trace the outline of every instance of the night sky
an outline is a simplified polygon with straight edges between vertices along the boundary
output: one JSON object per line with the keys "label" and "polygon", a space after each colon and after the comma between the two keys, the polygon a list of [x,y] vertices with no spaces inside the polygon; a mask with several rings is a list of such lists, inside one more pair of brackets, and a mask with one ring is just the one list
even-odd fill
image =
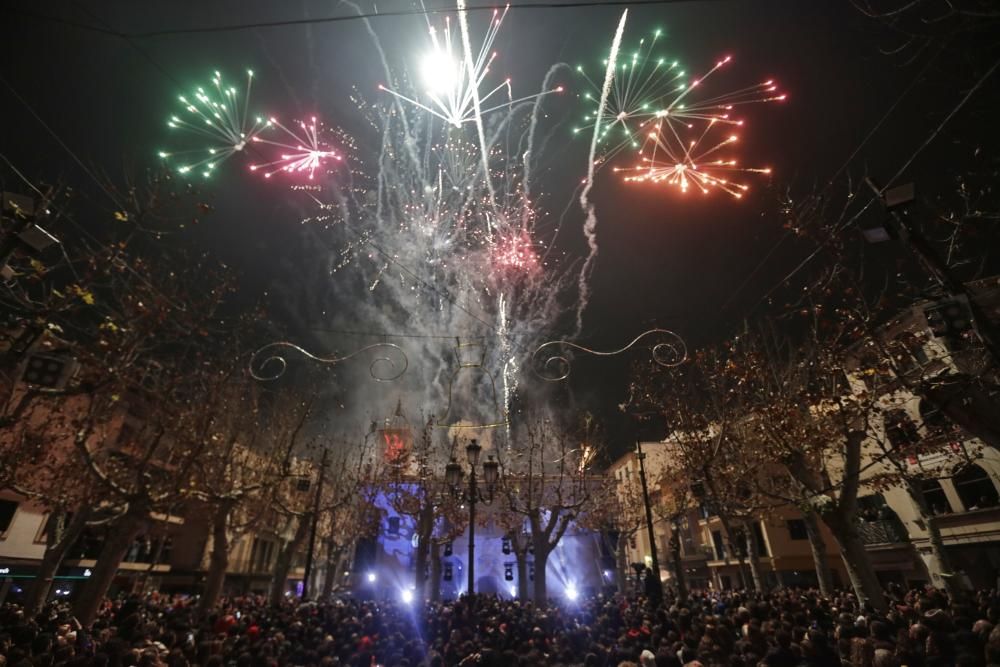
{"label": "night sky", "polygon": [[[949,50],[928,65],[933,49],[913,58],[882,53],[898,42],[884,26],[862,15],[846,0],[696,0],[630,8],[626,46],[658,26],[665,30],[664,51],[681,59],[690,71],[699,71],[729,53],[735,60],[725,79],[737,86],[773,77],[790,96],[785,103],[747,108],[740,150],[746,162],[773,167],[772,177],[747,179],[754,189],[742,202],[717,194],[708,198],[626,184],[601,171],[595,187],[600,253],[592,279],[593,294],[581,342],[599,349],[619,347],[643,330],[656,326],[675,329],[693,346],[717,341],[737,328],[744,317],[760,315],[760,297],[795,265],[803,250],[784,244],[744,286],[745,280],[784,232],[776,204],[780,192],[807,194],[837,177],[832,192],[842,192],[845,174],[891,176],[982,72]],[[241,0],[188,3],[157,1],[60,2],[36,3],[16,0],[3,12],[2,77],[82,161],[116,178],[156,165],[155,152],[169,143],[164,119],[176,110],[175,95],[205,82],[216,68],[234,77],[249,66],[257,72],[255,98],[267,112],[295,118],[315,113],[350,130],[356,111],[348,98],[353,88],[374,101],[385,75],[361,20],[124,39],[52,20],[56,18],[128,33],[351,15],[352,9],[335,2]],[[301,208],[286,189],[265,186],[231,165],[204,190],[215,208],[202,232],[216,251],[242,271],[249,291],[295,280],[293,267],[302,262]],[[622,7],[512,8],[496,42],[498,71],[509,72],[518,91],[537,91],[548,68],[556,62],[595,64],[605,55]],[[100,194],[68,153],[6,86],[0,86],[4,122],[0,131],[1,151],[31,179],[73,181],[99,206]],[[568,92],[546,103],[551,115],[568,119],[537,181],[542,205],[557,219],[586,170],[586,141],[571,138],[572,118],[581,114],[580,81],[564,70],[559,79]],[[605,414],[622,400],[629,359],[583,363],[573,377],[578,404]],[[925,189],[942,178],[942,162],[956,145],[968,145],[976,117],[962,116],[926,151],[903,177]],[[370,21],[394,63],[419,50],[427,35],[423,16],[376,17]],[[571,256],[584,252],[579,206],[566,215],[559,247]],[[861,151],[841,170],[857,146],[918,74],[920,79]],[[406,0],[361,1],[361,7],[385,11],[414,7]],[[610,429],[616,439],[627,438],[626,430],[612,420]],[[474,13],[471,24],[478,27],[487,14]],[[451,3],[427,0],[427,7],[447,7]]]}

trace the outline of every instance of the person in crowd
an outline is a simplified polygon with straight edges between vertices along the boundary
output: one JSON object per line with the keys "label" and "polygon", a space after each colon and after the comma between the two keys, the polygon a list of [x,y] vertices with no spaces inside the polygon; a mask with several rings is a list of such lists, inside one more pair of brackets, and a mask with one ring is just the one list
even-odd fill
{"label": "person in crowd", "polygon": [[937,589],[905,591],[897,586],[886,590],[890,611],[880,615],[846,591],[826,597],[813,590],[785,589],[766,594],[746,591],[702,592],[681,601],[668,591],[658,606],[645,597],[599,596],[564,606],[541,606],[482,595],[417,607],[390,601],[343,599],[301,604],[291,601],[273,608],[260,596],[227,597],[212,614],[199,615],[195,597],[129,596],[106,602],[91,628],[80,627],[64,602],[52,602],[37,618],[28,618],[14,603],[0,607],[0,667],[448,667],[453,666],[674,667],[1000,667],[1000,593],[986,590],[956,602]]}

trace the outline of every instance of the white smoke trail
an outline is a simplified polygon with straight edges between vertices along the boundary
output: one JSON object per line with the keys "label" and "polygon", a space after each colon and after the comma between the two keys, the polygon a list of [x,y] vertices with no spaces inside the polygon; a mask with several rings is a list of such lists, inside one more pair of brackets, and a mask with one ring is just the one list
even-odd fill
{"label": "white smoke trail", "polygon": [[581,191],[579,201],[586,215],[583,231],[589,245],[589,253],[581,269],[578,285],[579,297],[576,315],[576,326],[574,336],[578,336],[582,330],[583,313],[589,301],[590,293],[588,279],[598,252],[596,233],[596,225],[597,221],[595,207],[588,197],[594,181],[596,152],[601,126],[600,120],[606,105],[616,68],[616,62],[626,22],[628,10],[626,8],[622,14],[613,40],[607,65],[593,132],[588,159],[588,172],[584,187]]}
{"label": "white smoke trail", "polygon": [[[523,165],[522,177],[524,197],[530,207],[532,193],[531,195],[532,162],[534,158],[534,150],[535,136],[538,123],[539,112],[544,99],[544,96],[538,96],[533,101],[526,147],[522,157]],[[551,86],[550,80],[561,67],[568,67],[563,63],[558,63],[550,67],[543,80],[542,90],[549,90]],[[523,209],[522,226],[526,225],[529,208],[526,205]]]}
{"label": "white smoke trail", "polygon": [[[484,128],[482,120],[477,80],[474,61],[472,55],[465,0],[458,0],[457,4],[460,27],[463,45],[463,50],[469,77],[475,116],[475,123],[479,139],[484,179],[486,183],[491,207],[496,211],[496,195],[490,175],[488,153],[489,149],[486,141]],[[488,231],[492,234],[492,227],[487,216]]]}
{"label": "white smoke trail", "polygon": [[512,444],[510,420],[512,412],[512,401],[514,393],[517,389],[518,365],[516,355],[512,347],[508,319],[508,306],[505,294],[501,291],[497,300],[497,306],[499,321],[500,346],[502,367],[501,379],[502,383],[504,414],[508,422],[505,428],[507,446],[508,450],[506,454],[510,454],[509,450]]}

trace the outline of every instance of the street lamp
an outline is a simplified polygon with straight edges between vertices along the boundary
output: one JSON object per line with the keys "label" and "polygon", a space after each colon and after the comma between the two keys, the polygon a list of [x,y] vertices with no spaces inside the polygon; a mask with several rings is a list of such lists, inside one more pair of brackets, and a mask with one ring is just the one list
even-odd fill
{"label": "street lamp", "polygon": [[644,464],[646,456],[642,450],[641,441],[636,442],[636,456],[638,460],[641,485],[645,514],[647,533],[650,544],[651,568],[654,579],[652,589],[650,593],[654,606],[659,604],[662,600],[663,592],[659,566],[658,555],[651,508]]}
{"label": "street lamp", "polygon": [[470,596],[474,593],[474,551],[475,529],[475,506],[480,502],[488,505],[492,503],[496,484],[499,477],[499,463],[490,455],[482,465],[486,491],[485,496],[477,485],[476,471],[482,448],[474,438],[465,448],[470,471],[468,488],[463,490],[460,487],[463,475],[462,466],[453,458],[445,467],[445,478],[453,497],[468,503],[469,507],[468,579],[467,591]]}

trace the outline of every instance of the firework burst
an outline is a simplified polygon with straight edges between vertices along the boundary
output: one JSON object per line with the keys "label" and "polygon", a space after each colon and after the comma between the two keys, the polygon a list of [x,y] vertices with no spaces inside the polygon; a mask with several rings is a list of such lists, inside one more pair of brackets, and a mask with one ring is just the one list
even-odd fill
{"label": "firework burst", "polygon": [[321,138],[321,130],[314,116],[309,122],[297,121],[300,133],[293,131],[272,117],[269,121],[269,125],[277,128],[284,132],[291,141],[278,141],[258,136],[251,137],[254,142],[278,147],[290,152],[281,153],[276,160],[249,166],[251,171],[261,170],[266,179],[281,171],[298,175],[306,175],[309,180],[314,180],[315,171],[331,161],[342,161],[342,156],[328,146]]}
{"label": "firework burst", "polygon": [[[641,125],[655,114],[665,96],[679,93],[684,87],[682,80],[685,75],[678,62],[656,53],[662,30],[656,30],[650,39],[642,39],[630,56],[619,53],[613,66],[613,75],[604,106],[599,103],[604,78],[596,79],[589,75],[582,64],[575,69],[584,80],[588,90],[581,95],[588,105],[594,105],[585,115],[581,124],[573,128],[574,135],[598,127],[598,140],[602,155],[605,160],[626,148],[639,148],[641,144]],[[608,67],[608,58],[602,62],[602,75]]]}
{"label": "firework burst", "polygon": [[[629,53],[622,49],[611,64],[614,75],[604,103],[597,101],[602,88],[579,65],[577,69],[590,89],[582,95],[590,106],[581,124],[573,129],[574,133],[596,129],[598,143],[597,164],[603,164],[624,149],[639,149],[647,145],[651,125],[659,133],[705,132],[719,125],[742,126],[744,121],[734,115],[737,106],[782,101],[787,98],[771,80],[732,90],[713,92],[712,87],[720,72],[732,62],[731,56],[722,57],[705,73],[690,79],[677,62],[657,53],[661,31],[657,30],[650,39],[640,41],[638,48]],[[603,64],[608,69],[608,59]]]}
{"label": "firework burst", "polygon": [[248,143],[269,126],[269,121],[251,114],[249,110],[253,76],[253,70],[247,70],[246,87],[242,94],[236,87],[226,85],[218,71],[214,73],[211,88],[198,87],[191,96],[183,95],[177,97],[184,109],[181,113],[170,117],[167,124],[171,129],[182,130],[208,142],[207,145],[194,149],[171,152],[162,151],[158,153],[162,159],[179,161],[176,167],[179,174],[199,173],[208,178],[220,164],[233,155],[244,151]]}
{"label": "firework burst", "polygon": [[742,126],[744,121],[733,116],[733,112],[736,107],[745,105],[781,101],[786,100],[786,95],[777,91],[777,86],[772,79],[739,89],[708,96],[699,96],[707,87],[704,83],[717,72],[729,64],[732,60],[731,56],[725,56],[704,74],[678,89],[677,93],[655,109],[643,125],[647,125],[655,120],[658,125],[664,121],[675,129],[685,127],[692,130],[696,124]]}
{"label": "firework burst", "polygon": [[467,27],[464,20],[464,3],[459,2],[460,25],[464,34],[455,35],[450,17],[446,18],[443,31],[430,27],[430,49],[419,62],[419,73],[422,95],[410,96],[380,84],[380,89],[458,128],[468,123],[475,123],[484,115],[546,94],[563,91],[561,87],[514,99],[510,79],[506,79],[484,92],[480,90],[497,55],[492,47],[510,5],[501,10],[494,10],[489,26],[478,51],[474,54],[468,40]]}
{"label": "firework burst", "polygon": [[504,274],[536,274],[541,270],[542,262],[536,250],[534,241],[525,229],[500,238],[493,243],[491,248],[493,271]]}
{"label": "firework burst", "polygon": [[712,138],[721,124],[713,119],[708,122],[703,130],[694,139],[684,140],[673,125],[661,119],[648,132],[643,147],[639,152],[640,164],[630,168],[615,168],[615,172],[624,173],[624,181],[654,183],[676,188],[684,193],[693,188],[707,195],[714,190],[720,190],[740,199],[749,189],[748,184],[732,181],[734,173],[770,174],[771,169],[739,167],[735,158],[719,155],[730,150],[738,141],[738,136],[731,134],[720,140]]}

